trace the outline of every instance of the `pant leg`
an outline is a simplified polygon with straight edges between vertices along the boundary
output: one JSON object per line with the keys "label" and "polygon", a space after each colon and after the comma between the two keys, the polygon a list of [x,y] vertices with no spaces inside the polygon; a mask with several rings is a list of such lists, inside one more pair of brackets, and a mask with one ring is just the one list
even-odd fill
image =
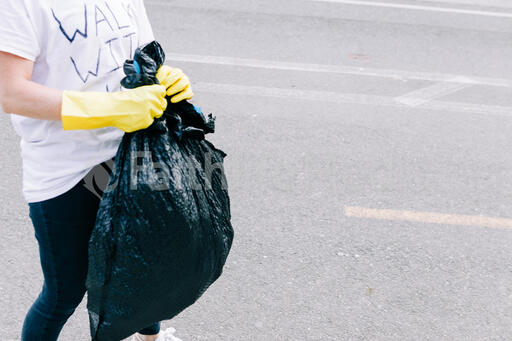
{"label": "pant leg", "polygon": [[160,331],[160,322],[158,322],[154,324],[139,331],[138,332],[139,334],[146,335],[155,335],[159,333]]}
{"label": "pant leg", "polygon": [[31,217],[39,247],[40,262],[44,277],[42,289],[36,300],[30,308],[25,318],[22,330],[22,341],[56,341],[67,320],[73,313],[82,300],[86,291],[85,284],[88,261],[88,243],[94,224],[99,204],[99,198],[86,189],[81,181],[74,188],[58,197],[46,201],[29,204]]}
{"label": "pant leg", "polygon": [[[29,204],[31,217],[39,247],[40,261],[44,277],[42,289],[36,300],[30,308],[24,320],[22,331],[22,341],[56,341],[64,325],[80,303],[86,291],[85,284],[88,265],[88,244],[104,188],[92,188],[90,184],[92,179],[102,187],[106,186],[105,176],[110,176],[112,160],[97,166],[86,177],[87,181],[81,181],[69,191],[55,198],[41,202]],[[139,334],[148,335],[159,334],[160,322],[156,323],[141,330]]]}

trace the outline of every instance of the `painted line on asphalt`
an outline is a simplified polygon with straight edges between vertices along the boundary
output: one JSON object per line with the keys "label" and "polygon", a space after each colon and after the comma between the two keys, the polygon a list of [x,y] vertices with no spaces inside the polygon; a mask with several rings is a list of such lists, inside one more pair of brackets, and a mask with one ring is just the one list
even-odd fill
{"label": "painted line on asphalt", "polygon": [[462,5],[473,6],[484,7],[507,8],[512,8],[512,3],[508,0],[422,0],[422,2],[430,2],[439,4],[440,3],[444,4],[457,5]]}
{"label": "painted line on asphalt", "polygon": [[[305,90],[238,85],[234,84],[208,83],[198,82],[193,84],[195,92],[202,92],[219,94],[268,97],[309,101],[329,102],[343,104],[357,104],[375,106],[383,106],[403,108],[411,108],[410,106],[398,102],[392,97],[362,94],[340,93],[324,91]],[[413,108],[440,111],[448,111],[475,114],[492,115],[512,117],[512,107],[508,107],[476,104],[455,102],[435,101],[431,101]]]}
{"label": "painted line on asphalt", "polygon": [[213,56],[171,53],[166,53],[166,62],[173,61],[204,64],[230,66],[235,66],[255,68],[293,71],[341,74],[387,78],[398,80],[420,80],[438,82],[444,82],[477,85],[504,87],[512,87],[512,79],[507,79],[461,75],[440,73],[421,72],[391,69],[367,68],[356,67],[352,66],[286,62],[245,58]]}
{"label": "painted line on asphalt", "polygon": [[324,2],[351,5],[375,7],[388,8],[412,10],[444,13],[459,14],[481,16],[504,18],[512,18],[512,13],[478,10],[474,10],[457,8],[441,7],[435,6],[413,5],[399,3],[383,2],[367,1],[345,0],[308,0],[315,2]]}
{"label": "painted line on asphalt", "polygon": [[344,208],[346,217],[362,218],[381,220],[403,221],[450,225],[471,226],[493,228],[512,229],[512,219],[480,216],[449,214],[444,214],[432,212],[411,211],[403,210],[379,209],[361,207],[348,206]]}
{"label": "painted line on asphalt", "polygon": [[443,97],[469,87],[471,86],[467,84],[460,84],[443,82],[441,83],[437,83],[430,86],[415,90],[404,95],[395,98],[395,101],[408,106],[413,107],[419,106],[429,102],[434,99]]}

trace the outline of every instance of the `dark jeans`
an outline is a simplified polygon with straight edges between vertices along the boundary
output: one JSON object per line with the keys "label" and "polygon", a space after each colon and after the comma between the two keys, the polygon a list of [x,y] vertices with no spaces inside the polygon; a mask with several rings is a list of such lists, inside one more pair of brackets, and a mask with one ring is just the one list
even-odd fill
{"label": "dark jeans", "polygon": [[[29,204],[30,213],[39,247],[40,261],[44,277],[44,281],[41,292],[27,313],[22,330],[22,341],[55,341],[69,317],[73,314],[76,308],[81,302],[86,291],[85,283],[88,264],[88,243],[95,221],[100,199],[84,186],[84,180],[67,192],[53,199]],[[138,332],[145,335],[159,334],[160,326],[160,321]]]}

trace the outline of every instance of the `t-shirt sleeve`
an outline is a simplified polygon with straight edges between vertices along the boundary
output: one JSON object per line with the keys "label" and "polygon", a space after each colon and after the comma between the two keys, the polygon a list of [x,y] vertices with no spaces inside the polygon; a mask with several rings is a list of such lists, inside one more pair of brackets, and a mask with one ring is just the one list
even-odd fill
{"label": "t-shirt sleeve", "polygon": [[7,52],[32,61],[36,60],[40,53],[40,45],[32,22],[28,11],[23,0],[0,0],[0,51]]}
{"label": "t-shirt sleeve", "polygon": [[144,0],[135,0],[136,11],[138,28],[139,41],[140,45],[143,45],[151,42],[155,40],[153,31],[147,13],[144,3]]}

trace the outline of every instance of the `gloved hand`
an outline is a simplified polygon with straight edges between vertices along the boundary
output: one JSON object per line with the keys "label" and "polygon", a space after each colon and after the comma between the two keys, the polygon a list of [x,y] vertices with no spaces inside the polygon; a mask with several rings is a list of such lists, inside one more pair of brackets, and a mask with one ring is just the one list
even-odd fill
{"label": "gloved hand", "polygon": [[176,68],[172,68],[166,65],[162,65],[157,72],[156,76],[162,86],[163,85],[167,90],[167,96],[171,96],[171,102],[176,103],[185,100],[191,99],[194,95],[191,89],[190,80],[184,73],[181,69]]}
{"label": "gloved hand", "polygon": [[61,116],[64,130],[93,129],[108,127],[115,127],[127,132],[131,132],[149,127],[153,123],[154,119],[162,116],[167,106],[167,102],[165,98],[166,91],[163,85],[148,85],[125,91],[112,93],[102,92],[63,91],[63,95]]}

